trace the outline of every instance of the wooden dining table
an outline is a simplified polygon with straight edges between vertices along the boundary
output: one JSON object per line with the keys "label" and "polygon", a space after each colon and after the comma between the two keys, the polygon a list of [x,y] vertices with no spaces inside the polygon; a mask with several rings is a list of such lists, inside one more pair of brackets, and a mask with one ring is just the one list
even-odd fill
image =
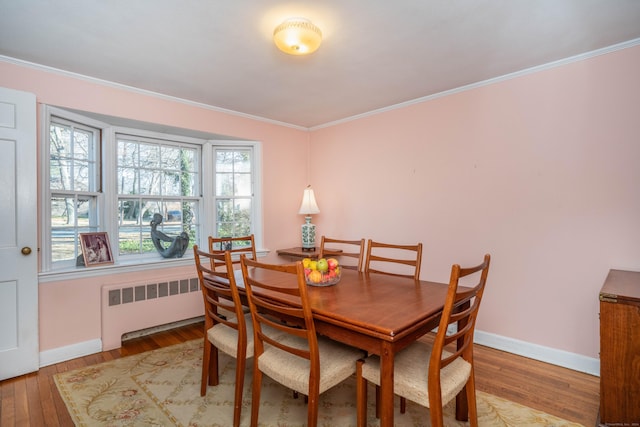
{"label": "wooden dining table", "polygon": [[[331,286],[308,286],[308,297],[312,310],[317,333],[338,341],[361,349],[371,354],[379,355],[381,360],[380,408],[380,426],[394,426],[394,357],[400,351],[437,327],[441,316],[448,287],[447,284],[375,273],[365,273],[343,269],[340,282]],[[462,421],[467,420],[467,409],[465,393],[461,392],[457,397],[456,418]],[[261,270],[260,281],[282,280],[281,273],[273,273],[272,277],[267,276],[272,272]],[[242,294],[243,283],[242,276],[237,270],[235,276],[239,288]]]}

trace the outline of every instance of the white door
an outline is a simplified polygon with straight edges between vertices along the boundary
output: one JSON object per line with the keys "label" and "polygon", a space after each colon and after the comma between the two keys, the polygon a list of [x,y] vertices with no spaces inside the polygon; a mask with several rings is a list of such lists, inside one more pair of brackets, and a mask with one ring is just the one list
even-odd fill
{"label": "white door", "polygon": [[37,254],[37,209],[36,98],[33,94],[8,89],[0,88],[0,294],[0,380],[35,371],[39,368]]}

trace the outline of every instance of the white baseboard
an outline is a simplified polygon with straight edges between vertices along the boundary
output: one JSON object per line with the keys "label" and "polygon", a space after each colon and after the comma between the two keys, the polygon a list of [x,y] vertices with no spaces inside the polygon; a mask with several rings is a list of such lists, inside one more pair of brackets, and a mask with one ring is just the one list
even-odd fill
{"label": "white baseboard", "polygon": [[474,337],[474,342],[478,344],[548,363],[577,371],[599,376],[600,372],[600,361],[596,358],[592,358],[577,354],[510,338],[477,330],[476,329]]}
{"label": "white baseboard", "polygon": [[[43,367],[96,353],[104,351],[101,338],[87,341],[78,343],[41,352],[39,353],[40,361],[40,367]],[[135,338],[198,322],[203,320],[205,316],[199,316],[191,319],[187,319],[130,333],[123,336],[123,341],[128,339]]]}
{"label": "white baseboard", "polygon": [[99,339],[95,339],[87,341],[73,344],[66,346],[44,351],[39,353],[40,361],[40,367],[43,367],[92,354],[97,353],[102,351],[102,341]]}
{"label": "white baseboard", "polygon": [[[476,330],[474,338],[475,343],[544,362],[593,375],[598,376],[600,366],[599,359],[568,352],[490,333]],[[45,351],[40,353],[40,367],[51,365],[102,351],[102,343],[100,339],[96,339]]]}

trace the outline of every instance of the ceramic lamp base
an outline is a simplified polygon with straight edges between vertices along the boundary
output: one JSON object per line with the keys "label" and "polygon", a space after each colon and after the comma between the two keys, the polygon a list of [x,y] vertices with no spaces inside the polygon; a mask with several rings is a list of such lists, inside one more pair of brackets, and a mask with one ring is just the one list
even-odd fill
{"label": "ceramic lamp base", "polygon": [[302,236],[302,249],[311,251],[315,249],[315,244],[316,226],[311,223],[311,217],[306,215],[305,219],[306,223],[301,226]]}

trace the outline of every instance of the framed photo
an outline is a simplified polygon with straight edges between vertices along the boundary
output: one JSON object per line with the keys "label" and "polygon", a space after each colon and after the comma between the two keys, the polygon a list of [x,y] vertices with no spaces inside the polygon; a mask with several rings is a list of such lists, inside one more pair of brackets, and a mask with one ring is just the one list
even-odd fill
{"label": "framed photo", "polygon": [[106,232],[96,232],[92,233],[80,233],[80,238],[85,267],[107,264],[113,264],[113,259],[108,236]]}

